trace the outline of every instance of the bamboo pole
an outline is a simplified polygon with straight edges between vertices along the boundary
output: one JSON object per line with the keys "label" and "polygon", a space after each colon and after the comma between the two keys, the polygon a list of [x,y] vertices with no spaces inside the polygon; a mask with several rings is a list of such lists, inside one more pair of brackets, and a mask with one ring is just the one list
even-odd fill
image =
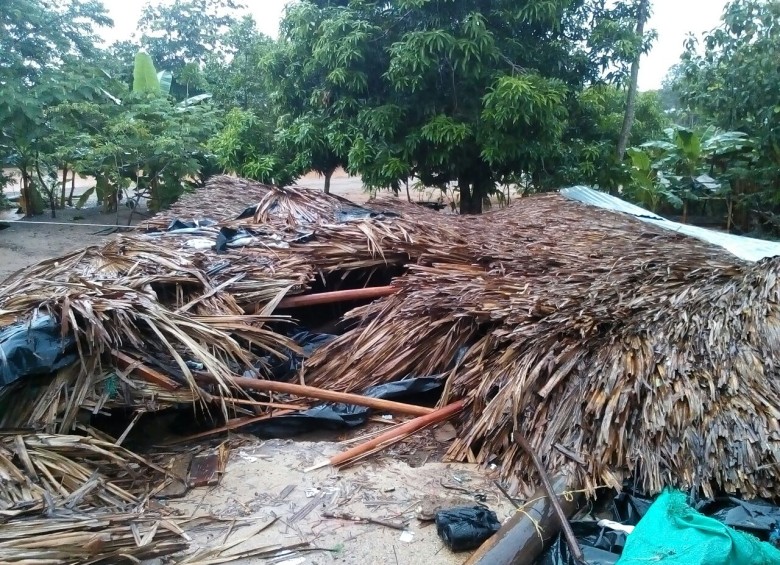
{"label": "bamboo pole", "polygon": [[372,287],[310,294],[286,297],[280,301],[276,309],[286,309],[343,302],[361,300],[373,299],[388,296],[393,294],[398,290],[394,287],[390,286],[383,286],[381,287]]}
{"label": "bamboo pole", "polygon": [[337,466],[367,453],[382,449],[421,429],[447,420],[462,410],[464,406],[464,401],[460,400],[436,410],[426,415],[418,417],[382,434],[371,440],[347,450],[330,458],[329,463],[333,466]]}
{"label": "bamboo pole", "polygon": [[[516,511],[514,515],[467,560],[463,565],[509,565],[534,563],[544,549],[560,532],[561,524],[553,504],[547,493],[546,487],[539,487],[528,503]],[[571,486],[568,478],[559,476],[552,480],[556,497],[568,520],[579,508],[580,495],[564,496],[565,491],[571,492],[577,488]]]}
{"label": "bamboo pole", "polygon": [[[422,416],[430,414],[436,410],[430,408],[413,405],[348,393],[341,393],[304,385],[243,377],[233,377],[228,379],[228,383],[240,389],[264,392],[272,392],[285,393],[308,398],[364,406],[385,412],[416,416]],[[196,372],[196,376],[199,380],[213,383],[217,382],[214,377],[206,373]]]}

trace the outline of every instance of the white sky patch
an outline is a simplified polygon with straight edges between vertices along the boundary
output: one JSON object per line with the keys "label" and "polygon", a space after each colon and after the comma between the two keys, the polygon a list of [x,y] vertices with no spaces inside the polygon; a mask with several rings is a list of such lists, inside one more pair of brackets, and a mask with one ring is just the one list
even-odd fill
{"label": "white sky patch", "polygon": [[[678,62],[686,36],[690,31],[698,35],[717,26],[727,0],[652,0],[653,15],[648,25],[657,31],[658,37],[650,53],[642,59],[640,66],[639,85],[640,90],[650,90],[659,88],[669,68]],[[102,31],[103,38],[109,42],[131,38],[136,33],[138,19],[147,0],[103,0],[116,27]],[[279,23],[288,0],[246,0],[248,10],[254,17],[261,32],[273,37],[277,37]]]}

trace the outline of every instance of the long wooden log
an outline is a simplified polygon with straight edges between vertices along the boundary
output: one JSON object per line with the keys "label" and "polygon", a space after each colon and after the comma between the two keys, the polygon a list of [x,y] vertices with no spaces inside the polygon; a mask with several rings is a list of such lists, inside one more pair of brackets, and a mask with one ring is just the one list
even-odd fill
{"label": "long wooden log", "polygon": [[[517,565],[535,562],[545,548],[561,531],[561,523],[545,487],[540,487],[535,492],[529,502],[515,512],[513,516],[466,561],[463,565]],[[581,496],[575,495],[567,497],[562,494],[567,491],[571,492],[577,488],[571,486],[568,478],[559,476],[552,481],[560,505],[567,519],[574,515],[579,508]]]}
{"label": "long wooden log", "polygon": [[426,415],[418,417],[394,429],[388,431],[367,442],[351,448],[330,458],[329,463],[333,466],[337,466],[374,450],[386,447],[423,428],[448,420],[463,409],[464,401],[460,400],[436,410]]}
{"label": "long wooden log", "polygon": [[[233,377],[229,379],[228,384],[240,389],[264,392],[274,392],[291,394],[296,396],[321,400],[363,406],[390,413],[418,416],[422,416],[430,414],[436,410],[430,408],[363,396],[358,394],[342,393],[304,385],[243,377]],[[197,372],[195,377],[199,380],[214,383],[216,379],[206,373]]]}
{"label": "long wooden log", "polygon": [[287,297],[281,300],[276,309],[286,309],[343,302],[352,301],[373,299],[388,296],[394,294],[398,289],[391,286],[384,286],[380,287],[373,287],[300,295]]}

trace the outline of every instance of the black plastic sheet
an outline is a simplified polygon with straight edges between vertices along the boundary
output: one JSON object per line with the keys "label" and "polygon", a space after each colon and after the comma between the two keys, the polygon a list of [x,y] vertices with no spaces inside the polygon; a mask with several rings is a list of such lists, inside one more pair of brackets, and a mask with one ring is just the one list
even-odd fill
{"label": "black plastic sheet", "polygon": [[497,518],[496,513],[483,506],[475,506],[471,507],[459,507],[438,511],[435,516],[435,521],[438,535],[449,549],[456,552],[475,549],[499,530],[501,525]]}
{"label": "black plastic sheet", "polygon": [[[327,430],[335,430],[352,428],[365,424],[371,412],[370,408],[339,403],[329,403],[316,406],[308,410],[264,420],[246,428],[247,432],[266,438],[292,437],[303,433]],[[416,377],[371,387],[363,392],[364,396],[381,399],[399,401],[414,399],[419,402],[426,403],[437,398],[443,388],[444,382],[440,377]]]}
{"label": "black plastic sheet", "polygon": [[266,247],[279,248],[289,248],[290,243],[304,243],[311,240],[314,236],[314,232],[297,232],[295,236],[285,239],[281,239],[278,235],[268,232],[247,228],[238,228],[222,227],[217,236],[215,247],[217,253],[225,253],[228,248],[241,247],[254,244],[258,244]]}
{"label": "black plastic sheet", "polygon": [[0,386],[5,386],[27,377],[50,374],[73,363],[78,359],[74,337],[62,337],[60,324],[50,316],[38,316],[29,322],[14,324],[0,329]]}
{"label": "black plastic sheet", "polygon": [[[594,521],[574,521],[570,523],[573,532],[579,543],[586,561],[590,565],[613,565],[618,561],[626,540],[627,534],[623,532],[614,530],[600,526]],[[540,565],[579,565],[572,555],[564,536],[561,534],[537,562]]]}
{"label": "black plastic sheet", "polygon": [[769,539],[770,534],[780,523],[780,507],[763,500],[755,500],[747,501],[732,497],[724,497],[698,503],[696,508],[699,512],[712,517],[730,527],[750,533],[765,541]]}
{"label": "black plastic sheet", "polygon": [[188,220],[174,219],[169,225],[166,231],[171,232],[175,232],[192,230],[196,230],[200,228],[212,226],[218,223],[213,220],[208,219]]}
{"label": "black plastic sheet", "polygon": [[287,359],[281,359],[277,357],[265,359],[266,368],[270,371],[270,376],[272,380],[281,381],[285,381],[295,375],[302,367],[304,360],[312,355],[319,348],[336,339],[337,335],[312,333],[307,331],[298,331],[290,336],[303,351],[303,355],[299,355],[288,349],[283,352]]}

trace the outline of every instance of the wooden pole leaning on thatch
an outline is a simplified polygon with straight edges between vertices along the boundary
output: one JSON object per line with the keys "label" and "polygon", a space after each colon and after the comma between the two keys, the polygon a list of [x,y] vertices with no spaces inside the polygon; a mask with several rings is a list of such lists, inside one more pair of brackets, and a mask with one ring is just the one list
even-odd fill
{"label": "wooden pole leaning on thatch", "polygon": [[414,419],[386,432],[367,442],[356,446],[332,457],[329,461],[330,465],[336,466],[352,462],[364,456],[381,450],[393,444],[426,427],[448,420],[462,410],[465,404],[463,400],[460,400],[427,414]]}
{"label": "wooden pole leaning on thatch", "polygon": [[[336,392],[304,385],[243,377],[233,377],[228,380],[228,384],[240,389],[262,392],[272,392],[285,393],[303,397],[368,407],[378,410],[393,413],[416,416],[423,416],[433,413],[434,409],[425,407],[368,397],[356,394]],[[206,373],[198,372],[195,379],[205,382],[216,383],[217,379],[213,376]]]}
{"label": "wooden pole leaning on thatch", "polygon": [[[510,565],[532,563],[539,557],[548,543],[560,532],[561,524],[546,487],[540,487],[523,507],[517,510],[513,516],[466,561],[463,565]],[[567,518],[571,517],[579,508],[581,496],[572,492],[577,489],[572,487],[568,478],[559,476],[552,480],[554,490],[557,494],[557,499]],[[567,491],[572,495],[566,496]]]}

